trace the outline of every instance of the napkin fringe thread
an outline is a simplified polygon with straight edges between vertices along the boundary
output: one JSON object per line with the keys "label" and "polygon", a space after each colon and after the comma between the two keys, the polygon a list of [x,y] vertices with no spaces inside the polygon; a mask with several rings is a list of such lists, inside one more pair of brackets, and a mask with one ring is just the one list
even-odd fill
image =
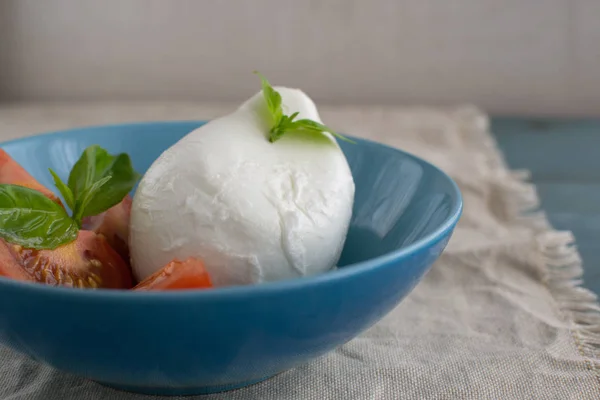
{"label": "napkin fringe thread", "polygon": [[[571,232],[555,230],[550,224],[545,213],[540,210],[540,202],[535,185],[529,182],[530,176],[529,171],[509,171],[504,160],[490,131],[488,118],[476,108],[463,108],[460,112],[464,122],[471,121],[464,126],[466,131],[478,131],[479,134],[470,135],[471,139],[479,138],[479,145],[487,150],[487,154],[491,155],[489,162],[496,165],[501,165],[505,168],[496,169],[503,175],[496,177],[503,188],[500,192],[506,194],[505,203],[507,207],[505,218],[533,230],[542,255],[540,270],[543,276],[544,283],[555,300],[565,322],[569,323],[571,335],[580,355],[600,382],[600,306],[597,295],[582,286],[583,264],[575,244],[575,238]],[[480,135],[481,131],[486,131],[488,135]]]}
{"label": "napkin fringe thread", "polygon": [[528,175],[518,172],[511,177],[519,188],[513,192],[515,203],[516,220],[525,224],[536,232],[536,237],[542,256],[540,269],[543,275],[543,280],[550,293],[554,298],[565,321],[570,324],[570,332],[578,351],[590,369],[600,382],[600,307],[597,295],[582,286],[583,264],[575,243],[575,236],[570,231],[558,231],[552,228],[545,213],[539,210],[540,204],[535,185],[527,183]]}
{"label": "napkin fringe thread", "polygon": [[596,375],[600,381],[600,307],[597,296],[589,290],[581,286],[583,271],[582,262],[575,244],[575,238],[571,232],[549,231],[538,236],[538,242],[541,248],[545,267],[545,283],[554,297],[565,319],[571,324],[570,328],[571,334],[580,354],[586,361],[589,367]]}

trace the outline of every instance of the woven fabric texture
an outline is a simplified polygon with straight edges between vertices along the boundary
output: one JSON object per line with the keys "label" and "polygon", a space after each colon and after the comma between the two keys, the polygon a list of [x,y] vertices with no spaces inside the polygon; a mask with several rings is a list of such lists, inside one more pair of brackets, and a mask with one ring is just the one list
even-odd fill
{"label": "woven fabric texture", "polygon": [[[464,214],[446,251],[412,293],[390,314],[364,334],[332,353],[305,366],[286,372],[260,384],[227,393],[197,397],[205,400],[372,399],[600,399],[600,312],[595,296],[578,286],[581,264],[570,233],[553,231],[539,210],[535,189],[526,183],[527,173],[508,171],[488,130],[488,118],[476,108],[462,107],[456,109],[323,107],[321,114],[325,122],[342,132],[375,140],[410,151],[430,161],[446,171],[457,181],[464,195]],[[108,104],[69,105],[5,105],[0,108],[0,139],[5,140],[31,134],[78,126],[129,121],[168,119],[172,120],[212,118],[230,110],[230,106],[182,103]],[[0,399],[87,400],[105,399],[120,400],[155,398],[116,391],[33,362],[5,348],[0,348]]]}

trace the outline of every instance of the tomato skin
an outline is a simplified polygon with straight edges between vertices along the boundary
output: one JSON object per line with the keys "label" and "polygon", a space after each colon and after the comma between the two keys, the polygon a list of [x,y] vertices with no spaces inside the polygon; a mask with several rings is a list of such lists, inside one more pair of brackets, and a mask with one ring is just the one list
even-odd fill
{"label": "tomato skin", "polygon": [[135,286],[134,290],[148,291],[157,290],[173,290],[196,289],[205,289],[213,287],[210,277],[201,261],[193,258],[189,258],[184,261],[173,260],[164,267]]}
{"label": "tomato skin", "polygon": [[51,191],[41,184],[36,180],[4,150],[0,148],[0,184],[13,184],[29,188],[40,192],[58,204],[62,205],[62,203],[58,197]]}
{"label": "tomato skin", "polygon": [[106,239],[111,246],[122,258],[125,262],[129,263],[129,248],[128,244],[129,232],[129,224],[131,212],[132,200],[131,196],[127,195],[122,201],[105,212],[98,215],[84,218],[82,222],[82,229],[92,231],[96,233],[104,235]]}
{"label": "tomato skin", "polygon": [[[27,249],[0,239],[0,275],[13,279],[38,282],[56,286],[64,286],[86,288],[130,289],[133,285],[132,273],[129,267],[112,247],[104,235],[81,229],[75,241],[51,250],[41,250]],[[60,199],[49,190],[38,182],[4,150],[0,149],[0,184],[13,184],[23,186],[40,192],[62,206]],[[128,233],[128,217],[125,223],[126,232],[125,239]],[[130,210],[131,202],[126,212]]]}
{"label": "tomato skin", "polygon": [[[62,286],[84,288],[131,289],[133,280],[130,269],[121,258],[110,246],[104,237],[88,231],[80,231],[76,240],[53,250],[42,250],[26,249],[14,244],[4,244],[13,260],[13,263],[6,263],[2,257],[0,261],[4,263],[0,270],[16,264],[34,281],[54,286]],[[13,272],[9,277],[19,279],[19,274]]]}

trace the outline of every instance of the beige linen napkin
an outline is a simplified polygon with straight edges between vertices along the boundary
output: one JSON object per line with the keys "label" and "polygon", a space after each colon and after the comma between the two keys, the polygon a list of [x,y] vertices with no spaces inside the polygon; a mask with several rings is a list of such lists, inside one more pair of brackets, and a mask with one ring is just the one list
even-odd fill
{"label": "beige linen napkin", "polygon": [[[402,148],[425,158],[448,172],[460,185],[465,201],[464,215],[446,252],[411,294],[390,314],[370,330],[336,351],[308,365],[289,371],[263,383],[233,392],[201,397],[205,399],[345,399],[600,399],[600,311],[594,295],[578,286],[581,273],[581,264],[570,233],[552,231],[542,213],[534,212],[538,204],[534,188],[524,182],[527,174],[508,172],[489,133],[486,116],[472,108],[441,110],[418,108],[324,108],[322,114],[324,121],[342,132],[369,138]],[[143,120],[211,118],[227,111],[232,107],[176,103],[122,104],[80,105],[7,105],[0,107],[0,139],[4,140],[30,134],[83,125]],[[0,399],[88,400],[103,399],[117,400],[151,398],[111,390],[91,382],[63,374],[24,358],[5,348],[0,348]]]}

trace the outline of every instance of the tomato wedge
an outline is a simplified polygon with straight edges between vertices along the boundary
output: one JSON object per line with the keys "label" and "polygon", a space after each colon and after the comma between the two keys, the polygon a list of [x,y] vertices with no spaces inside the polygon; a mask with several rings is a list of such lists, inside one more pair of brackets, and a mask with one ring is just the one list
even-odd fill
{"label": "tomato wedge", "polygon": [[[0,240],[0,276],[27,281],[34,281],[56,286],[65,286],[85,288],[103,288],[128,289],[133,286],[131,270],[121,257],[110,245],[108,240],[103,235],[88,231],[82,230],[75,241],[53,250],[40,250],[28,249]],[[52,192],[38,182],[4,150],[0,149],[0,184],[15,184],[39,191],[55,202],[62,205],[60,199]]]}
{"label": "tomato wedge", "polygon": [[84,218],[82,222],[82,229],[92,231],[105,236],[108,242],[117,252],[121,256],[125,262],[129,262],[129,248],[128,244],[130,213],[131,215],[132,198],[128,194],[122,201],[105,212],[98,215]]}
{"label": "tomato wedge", "polygon": [[62,205],[62,203],[58,197],[51,191],[41,184],[36,180],[4,150],[0,148],[0,184],[13,184],[39,191],[49,198],[57,203]]}
{"label": "tomato wedge", "polygon": [[17,280],[28,281],[35,281],[34,277],[22,267],[16,259],[11,251],[10,247],[11,245],[7,244],[4,240],[0,240],[0,276],[1,276]]}
{"label": "tomato wedge", "polygon": [[183,262],[175,260],[170,262],[164,267],[134,287],[134,290],[150,291],[153,290],[171,290],[194,289],[204,289],[213,287],[212,283],[203,263],[199,260],[193,258],[189,258]]}
{"label": "tomato wedge", "polygon": [[132,275],[130,269],[121,258],[110,246],[104,237],[88,231],[80,231],[75,241],[52,250],[42,250],[26,249],[20,246],[3,242],[0,248],[0,275],[16,279],[34,281],[51,285],[84,288],[128,289],[132,287]]}

